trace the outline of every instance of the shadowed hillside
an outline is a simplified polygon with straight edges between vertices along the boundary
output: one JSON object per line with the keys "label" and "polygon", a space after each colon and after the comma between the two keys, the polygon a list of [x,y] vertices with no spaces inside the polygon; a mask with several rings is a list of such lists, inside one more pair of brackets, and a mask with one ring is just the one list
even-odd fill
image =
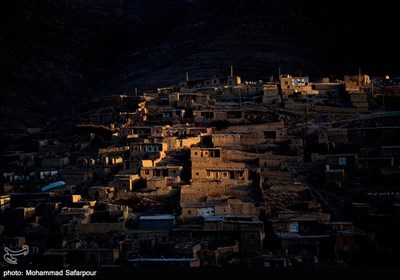
{"label": "shadowed hillside", "polygon": [[[266,79],[272,75],[276,77],[278,66],[285,72],[308,74],[311,78],[331,75],[341,77],[344,73],[356,73],[359,67],[371,74],[394,73],[399,58],[396,52],[399,44],[393,23],[395,10],[382,4],[372,7],[364,5],[353,7],[339,1],[321,1],[316,5],[313,1],[280,0],[258,1],[240,0],[234,1],[190,0],[103,0],[1,0],[0,6],[0,89],[2,101],[0,105],[0,124],[8,128],[37,125],[53,117],[70,113],[73,102],[98,95],[124,92],[131,93],[136,86],[140,91],[152,89],[157,86],[173,84],[184,78],[186,70],[194,78],[228,74],[230,64],[235,66],[235,73],[246,79]],[[392,31],[393,36],[383,35],[382,30]],[[377,20],[377,16],[384,14],[384,20]]]}

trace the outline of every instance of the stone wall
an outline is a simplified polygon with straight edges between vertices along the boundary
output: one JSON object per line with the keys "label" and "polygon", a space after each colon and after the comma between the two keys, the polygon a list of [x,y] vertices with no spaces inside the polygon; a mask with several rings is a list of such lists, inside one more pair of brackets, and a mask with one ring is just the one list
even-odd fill
{"label": "stone wall", "polygon": [[212,141],[215,147],[230,147],[241,146],[241,135],[239,134],[232,134],[227,133],[223,134],[213,134],[212,137]]}
{"label": "stone wall", "polygon": [[206,201],[207,197],[202,187],[191,186],[189,185],[184,185],[186,186],[182,186],[181,191],[181,200],[180,198],[181,203],[186,204],[195,204],[199,202],[203,202]]}
{"label": "stone wall", "polygon": [[199,144],[201,140],[201,137],[199,136],[195,136],[197,137],[190,137],[182,139],[180,139],[176,137],[165,137],[163,138],[163,142],[167,144],[168,150],[178,149],[185,148],[190,148],[191,146]]}

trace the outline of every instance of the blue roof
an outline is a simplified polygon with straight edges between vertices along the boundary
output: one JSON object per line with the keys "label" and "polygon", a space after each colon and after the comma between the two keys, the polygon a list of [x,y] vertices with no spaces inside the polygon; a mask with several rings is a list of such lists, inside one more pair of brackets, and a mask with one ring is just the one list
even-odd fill
{"label": "blue roof", "polygon": [[46,186],[41,188],[42,193],[43,192],[56,188],[61,187],[67,184],[63,181],[58,181],[53,183],[52,183]]}
{"label": "blue roof", "polygon": [[146,216],[142,216],[138,219],[142,221],[145,220],[173,220],[175,219],[174,215],[171,215],[166,214],[162,215],[156,215]]}

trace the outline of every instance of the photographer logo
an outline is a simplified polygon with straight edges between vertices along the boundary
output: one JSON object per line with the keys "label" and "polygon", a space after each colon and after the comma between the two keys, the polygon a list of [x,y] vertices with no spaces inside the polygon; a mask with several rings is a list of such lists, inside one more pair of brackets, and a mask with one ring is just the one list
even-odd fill
{"label": "photographer logo", "polygon": [[29,251],[29,246],[24,244],[20,250],[12,250],[6,247],[4,249],[6,253],[4,255],[4,259],[7,263],[15,265],[18,264],[18,261],[16,257],[24,255],[22,256],[24,256],[28,255]]}

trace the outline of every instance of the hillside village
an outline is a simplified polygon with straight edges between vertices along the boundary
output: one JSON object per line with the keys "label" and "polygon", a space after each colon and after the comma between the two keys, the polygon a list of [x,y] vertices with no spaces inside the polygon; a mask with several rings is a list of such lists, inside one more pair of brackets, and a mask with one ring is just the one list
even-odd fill
{"label": "hillside village", "polygon": [[[243,81],[231,71],[231,75],[200,80],[185,79],[175,85],[157,89],[153,92],[137,92],[98,97],[75,106],[73,116],[50,121],[42,126],[7,132],[1,139],[3,149],[0,155],[1,186],[0,247],[16,250],[29,245],[29,255],[17,257],[21,264],[59,267],[151,267],[163,266],[196,267],[200,266],[277,268],[298,267],[342,267],[364,264],[372,265],[393,264],[399,251],[400,215],[400,190],[397,183],[400,178],[400,134],[397,80],[386,77],[371,77],[361,73],[338,80],[323,78],[314,82],[305,76],[281,75],[268,81]],[[2,259],[1,267],[11,266]]]}

